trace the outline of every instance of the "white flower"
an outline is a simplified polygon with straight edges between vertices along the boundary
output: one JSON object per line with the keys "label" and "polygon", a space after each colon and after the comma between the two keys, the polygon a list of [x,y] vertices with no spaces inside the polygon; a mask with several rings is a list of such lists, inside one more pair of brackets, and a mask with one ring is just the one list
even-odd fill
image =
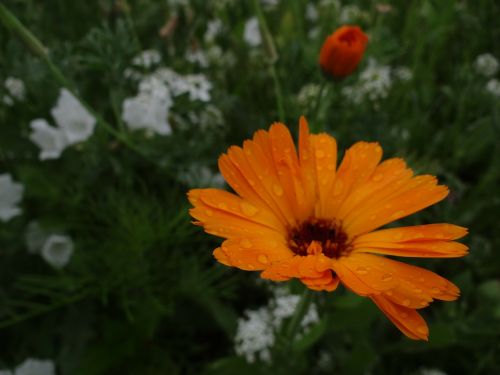
{"label": "white flower", "polygon": [[421,368],[418,374],[421,375],[447,375],[446,373],[438,369],[432,368]]}
{"label": "white flower", "polygon": [[407,67],[401,66],[394,69],[394,76],[398,79],[404,82],[408,82],[409,81],[413,78],[413,74],[411,70]]}
{"label": "white flower", "polygon": [[22,363],[17,367],[13,375],[55,375],[55,366],[52,360],[41,360],[28,358]]}
{"label": "white flower", "polygon": [[13,77],[9,77],[5,80],[4,85],[8,92],[10,96],[11,97],[21,101],[25,99],[25,87],[24,82],[20,79]]}
{"label": "white flower", "polygon": [[235,350],[238,355],[244,356],[248,362],[253,363],[257,358],[266,362],[270,362],[270,348],[274,345],[275,337],[273,329],[270,324],[271,318],[270,312],[267,307],[263,307],[255,311],[245,311],[246,318],[240,318],[238,321],[238,326],[235,338]]}
{"label": "white flower", "polygon": [[260,31],[258,19],[255,16],[246,21],[244,29],[244,33],[243,37],[245,42],[249,45],[253,47],[259,46],[261,44],[262,40],[261,32]]}
{"label": "white flower", "polygon": [[24,190],[24,188],[22,184],[14,182],[10,174],[0,174],[0,220],[4,221],[4,222],[8,221],[12,218],[21,214],[21,209],[17,205],[21,201]]}
{"label": "white flower", "polygon": [[0,375],[14,375],[14,373],[12,371],[8,370],[0,370]]}
{"label": "white flower", "polygon": [[190,49],[186,52],[185,57],[187,61],[194,64],[198,64],[200,66],[204,68],[208,67],[208,61],[207,57],[205,53],[199,49],[196,50]]}
{"label": "white flower", "polygon": [[225,186],[225,181],[223,177],[220,173],[213,173],[207,166],[199,165],[193,165],[188,168],[180,171],[178,175],[179,180],[184,183],[189,187],[194,188],[194,187],[207,188],[211,187],[214,188],[221,188]]}
{"label": "white flower", "polygon": [[133,58],[132,63],[134,65],[148,69],[154,65],[157,65],[161,60],[161,56],[158,50],[150,49],[149,50],[145,50],[141,52]]}
{"label": "white flower", "polygon": [[346,5],[341,8],[340,14],[339,19],[340,17],[340,23],[343,24],[356,23],[357,21],[370,19],[369,13],[360,9],[357,5]]}
{"label": "white flower", "polygon": [[477,72],[478,73],[486,77],[490,77],[494,76],[497,72],[499,68],[499,63],[497,59],[493,55],[489,53],[485,53],[478,56],[475,61],[474,65]]}
{"label": "white flower", "polygon": [[273,9],[274,8],[279,4],[279,0],[261,0],[261,2],[265,8],[269,9]]}
{"label": "white flower", "polygon": [[74,249],[74,244],[72,240],[69,236],[56,234],[51,234],[46,240],[42,248],[41,253],[42,257],[51,265],[56,268],[62,268],[67,265],[73,253]]}
{"label": "white flower", "polygon": [[500,81],[499,81],[496,79],[491,79],[487,82],[486,86],[486,90],[493,95],[497,97],[500,97]]}
{"label": "white flower", "polygon": [[205,33],[204,38],[206,42],[213,42],[220,33],[222,32],[223,28],[223,24],[221,20],[219,19],[214,19],[216,20],[212,20],[207,23],[207,29]]}
{"label": "white flower", "polygon": [[185,80],[187,84],[187,91],[189,95],[190,100],[194,101],[199,100],[203,102],[207,102],[211,99],[210,92],[212,86],[211,82],[202,74],[193,74],[185,76]]}
{"label": "white flower", "polygon": [[30,126],[32,131],[29,137],[31,141],[35,143],[41,150],[39,157],[40,160],[55,159],[59,158],[64,149],[67,147],[68,143],[64,134],[61,129],[50,126],[46,120],[42,119],[35,119],[30,122]]}
{"label": "white flower", "polygon": [[124,100],[122,118],[131,130],[141,129],[150,130],[161,135],[167,135],[171,133],[171,128],[167,119],[170,106],[170,102],[161,99],[152,95],[142,93],[134,97],[128,98]]}
{"label": "white flower", "polygon": [[310,83],[303,86],[297,96],[297,100],[300,105],[306,107],[310,105],[313,101],[317,100],[317,98],[320,92],[320,87],[318,84]]}
{"label": "white flower", "polygon": [[367,67],[360,73],[358,82],[351,86],[345,86],[341,91],[343,95],[353,102],[359,104],[363,99],[367,98],[373,102],[376,102],[388,96],[388,94],[392,86],[391,69],[389,66],[381,66],[377,64],[375,60],[371,59]]}
{"label": "white flower", "polygon": [[25,237],[26,245],[28,249],[28,252],[34,254],[39,252],[43,246],[48,236],[43,230],[38,222],[34,221],[29,223],[25,233]]}
{"label": "white flower", "polygon": [[96,122],[95,118],[89,112],[78,100],[71,92],[64,88],[62,88],[56,106],[50,111],[58,127],[62,130],[66,137],[68,144],[72,144],[84,141],[92,135]]}
{"label": "white flower", "polygon": [[312,22],[317,21],[319,17],[319,14],[317,9],[314,4],[308,3],[306,9],[306,16],[305,14],[306,19]]}
{"label": "white flower", "polygon": [[4,95],[2,99],[2,102],[8,106],[12,106],[14,103],[13,99],[8,95]]}

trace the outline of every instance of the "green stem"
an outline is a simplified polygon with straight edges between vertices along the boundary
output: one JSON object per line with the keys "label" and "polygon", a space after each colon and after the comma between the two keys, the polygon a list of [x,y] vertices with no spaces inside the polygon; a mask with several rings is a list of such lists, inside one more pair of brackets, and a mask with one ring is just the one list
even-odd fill
{"label": "green stem", "polygon": [[325,79],[321,82],[320,88],[314,104],[313,110],[311,114],[311,121],[313,121],[311,124],[311,128],[312,132],[317,133],[322,132],[324,129],[323,122],[322,124],[319,120],[319,109],[320,109],[324,91],[328,83],[330,82]]}
{"label": "green stem", "polygon": [[302,322],[302,321],[308,310],[313,296],[313,291],[306,287],[302,295],[298,305],[293,316],[288,325],[285,333],[285,337],[288,345],[293,344],[295,338]]}
{"label": "green stem", "polygon": [[0,22],[4,24],[14,35],[18,36],[31,52],[36,56],[43,60],[58,83],[69,90],[79,101],[95,118],[98,124],[106,131],[132,150],[147,160],[155,164],[156,162],[149,160],[147,156],[138,148],[132,143],[127,138],[108,123],[79,96],[71,83],[51,60],[49,56],[47,48],[9,11],[4,5],[0,4]]}
{"label": "green stem", "polygon": [[262,11],[261,5],[259,0],[254,0],[254,7],[256,12],[263,38],[263,44],[269,65],[270,65],[270,72],[273,79],[275,92],[277,103],[277,108],[280,122],[285,122],[285,114],[284,103],[281,86],[276,67],[277,62],[279,58],[275,45],[274,40],[269,30],[266,20]]}

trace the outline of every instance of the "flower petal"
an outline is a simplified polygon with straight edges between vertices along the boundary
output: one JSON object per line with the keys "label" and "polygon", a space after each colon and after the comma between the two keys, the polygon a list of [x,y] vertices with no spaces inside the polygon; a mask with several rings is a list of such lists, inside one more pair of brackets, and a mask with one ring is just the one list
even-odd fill
{"label": "flower petal", "polygon": [[[347,150],[343,159],[338,169],[334,183],[329,192],[329,197],[324,209],[329,218],[337,218],[337,213],[344,200],[357,188],[363,184],[370,176],[378,164],[382,156],[382,149],[378,143],[357,142]],[[322,176],[318,176],[319,181]],[[332,172],[325,171],[327,174]]]}
{"label": "flower petal", "polygon": [[448,187],[441,185],[437,185],[437,181],[435,177],[428,175],[424,175],[414,177],[402,186],[399,189],[383,199],[377,201],[373,201],[371,205],[363,203],[363,207],[352,211],[347,215],[343,222],[343,228],[351,238],[361,234],[369,232],[381,226],[419,211],[444,199],[448,194]]}
{"label": "flower petal", "polygon": [[429,332],[428,327],[424,319],[420,315],[419,313],[412,309],[401,306],[393,303],[383,296],[379,295],[369,296],[374,302],[392,322],[396,327],[408,337],[415,340],[423,340],[428,341],[428,336]]}

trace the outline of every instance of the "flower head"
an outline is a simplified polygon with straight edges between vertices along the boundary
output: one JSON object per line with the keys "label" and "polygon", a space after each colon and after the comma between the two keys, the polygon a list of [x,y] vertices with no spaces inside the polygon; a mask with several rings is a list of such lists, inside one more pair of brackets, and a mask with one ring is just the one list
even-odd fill
{"label": "flower head", "polygon": [[51,126],[49,124],[45,119],[35,119],[30,122],[30,126],[32,130],[29,137],[31,141],[35,143],[40,148],[40,152],[39,156],[40,160],[57,159],[61,156],[61,154],[68,145],[68,142],[62,130]]}
{"label": "flower head", "polygon": [[349,75],[355,70],[362,58],[368,42],[368,36],[357,26],[343,26],[338,29],[326,39],[321,49],[319,63],[321,68],[325,74],[336,79],[341,79]]}
{"label": "flower head", "polygon": [[408,257],[459,257],[466,254],[467,246],[452,241],[465,235],[465,228],[449,224],[432,224],[379,230],[384,225],[419,211],[444,199],[448,193],[447,187],[438,184],[435,177],[428,175],[415,176],[402,159],[394,158],[381,162],[382,150],[378,143],[358,142],[348,149],[337,169],[337,141],[327,134],[310,134],[306,120],[301,118],[297,155],[290,131],[282,124],[273,124],[268,131],[257,131],[252,140],[245,141],[242,147],[233,146],[219,158],[219,168],[227,182],[237,194],[215,189],[194,189],[187,194],[193,207],[189,212],[206,232],[227,239],[214,252],[215,259],[226,265],[252,271],[261,271],[261,278],[280,281],[296,278],[311,289],[334,291],[340,282],[355,293],[371,298],[377,305],[402,332],[412,339],[427,339],[428,327],[416,310],[428,306],[433,299],[454,300],[459,296],[459,289],[450,282],[430,271],[387,258],[378,254]]}
{"label": "flower head", "polygon": [[41,254],[44,259],[52,266],[59,269],[67,265],[73,253],[74,249],[74,244],[72,240],[69,236],[56,234],[51,234],[46,240],[41,250]]}

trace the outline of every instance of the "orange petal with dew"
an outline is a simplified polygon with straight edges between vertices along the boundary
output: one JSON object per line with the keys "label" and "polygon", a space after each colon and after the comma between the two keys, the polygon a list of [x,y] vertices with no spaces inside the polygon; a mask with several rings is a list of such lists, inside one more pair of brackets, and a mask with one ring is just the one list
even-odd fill
{"label": "orange petal with dew", "polygon": [[[339,209],[343,202],[351,193],[365,182],[369,178],[381,159],[382,155],[382,149],[378,143],[357,142],[347,150],[341,163],[337,171],[335,181],[330,190],[328,200],[324,209],[330,218],[336,218]],[[322,176],[318,176],[319,181]]]}
{"label": "orange petal with dew", "polygon": [[397,191],[393,193],[385,199],[352,211],[347,215],[343,222],[344,229],[351,238],[371,231],[381,226],[412,214],[438,202],[445,198],[448,194],[448,187],[441,185],[437,185],[437,181],[435,177],[427,175],[415,176]]}
{"label": "orange petal with dew", "polygon": [[[222,244],[221,249],[225,256],[223,260],[229,259],[230,265],[245,270],[261,270],[265,269],[274,262],[279,262],[293,257],[293,253],[282,243],[272,238],[235,238],[227,240]],[[218,260],[217,255],[214,254]]]}
{"label": "orange petal with dew", "polygon": [[412,309],[398,305],[389,301],[386,297],[379,295],[369,296],[374,302],[384,313],[398,329],[408,337],[415,340],[423,340],[428,341],[429,330],[425,320],[421,317],[419,313]]}

